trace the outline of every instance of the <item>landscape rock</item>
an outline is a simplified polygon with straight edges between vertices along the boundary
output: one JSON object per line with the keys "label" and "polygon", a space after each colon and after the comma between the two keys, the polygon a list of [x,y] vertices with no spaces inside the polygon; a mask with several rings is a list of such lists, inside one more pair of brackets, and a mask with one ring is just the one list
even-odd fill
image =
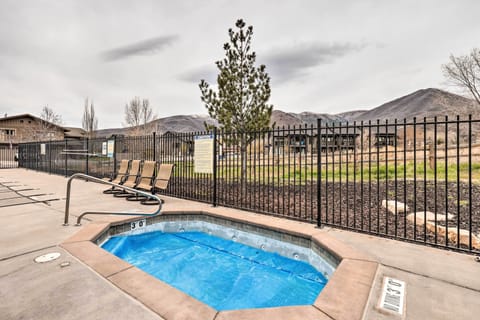
{"label": "landscape rock", "polygon": [[[448,238],[450,242],[456,243],[459,237],[459,243],[469,247],[469,237],[470,233],[469,230],[461,229],[457,230],[457,227],[448,227]],[[472,233],[472,247],[475,249],[480,249],[480,237]],[[445,236],[446,232],[446,228],[442,226],[437,226],[438,234]],[[433,232],[435,229],[434,225],[430,223],[427,224],[427,229],[431,229],[428,226],[430,224],[432,225],[431,228]]]}
{"label": "landscape rock", "polygon": [[410,210],[408,206],[408,205],[405,204],[401,202],[393,200],[382,200],[382,207],[387,208],[389,212],[394,213],[392,214],[408,212]]}
{"label": "landscape rock", "polygon": [[424,223],[423,215],[419,215],[418,213],[415,217],[415,213],[411,213],[406,216],[407,221],[408,221],[413,224],[419,225],[423,225]]}
{"label": "landscape rock", "polygon": [[[435,221],[435,213],[433,213],[428,211],[424,212],[422,211],[420,212],[412,213],[407,216],[407,220],[408,220],[413,223],[413,218],[416,214],[417,219],[417,223],[418,225],[421,220],[420,224],[423,224],[424,217],[426,217],[426,220],[430,222]],[[437,222],[442,221],[451,220],[455,218],[455,215],[448,213],[448,215],[437,213],[436,218]],[[410,220],[408,216],[412,216],[410,218]]]}
{"label": "landscape rock", "polygon": [[[457,243],[457,238],[459,238],[459,243],[469,247],[469,237],[470,233],[469,230],[463,229],[458,229],[454,226],[449,226],[447,232],[447,227],[436,224],[429,219],[428,213],[427,211],[427,215],[426,228],[427,230],[434,233],[437,232],[437,235],[444,237],[448,237],[449,242],[453,243]],[[406,216],[407,220],[412,223],[416,223],[417,226],[423,226],[425,223],[424,219],[423,212],[417,212],[416,218],[414,212]],[[480,236],[472,233],[472,247],[475,249],[480,249]],[[439,220],[439,214],[437,214],[437,221],[446,221],[444,220]],[[454,215],[449,215],[449,220]],[[443,215],[443,219],[445,219],[445,215]]]}

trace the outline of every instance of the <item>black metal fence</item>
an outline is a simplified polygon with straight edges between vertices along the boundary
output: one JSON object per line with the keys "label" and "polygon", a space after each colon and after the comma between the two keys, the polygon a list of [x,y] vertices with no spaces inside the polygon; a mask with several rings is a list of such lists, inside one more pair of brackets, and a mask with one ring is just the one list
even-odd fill
{"label": "black metal fence", "polygon": [[[106,151],[107,139],[93,139],[81,141],[57,141],[21,144],[19,150],[20,167],[67,175],[80,171],[99,177],[113,175],[120,159],[143,159],[176,164],[166,195],[285,217],[322,225],[326,225],[467,252],[480,252],[480,144],[477,138],[480,133],[480,120],[452,118],[410,120],[343,123],[329,123],[318,120],[316,126],[278,128],[262,132],[230,133],[219,130],[214,132],[172,133],[139,137],[114,137],[114,150]],[[212,135],[214,140],[213,165],[213,174],[195,173],[195,137]],[[242,149],[241,141],[249,141]]]}
{"label": "black metal fence", "polygon": [[0,144],[0,169],[17,168],[18,166],[18,146],[10,144],[11,143],[8,143],[4,144]]}

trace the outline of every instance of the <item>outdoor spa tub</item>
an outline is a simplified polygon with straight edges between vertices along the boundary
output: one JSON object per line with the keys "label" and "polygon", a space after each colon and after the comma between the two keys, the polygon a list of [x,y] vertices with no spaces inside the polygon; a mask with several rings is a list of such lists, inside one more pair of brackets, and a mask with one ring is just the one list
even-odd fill
{"label": "outdoor spa tub", "polygon": [[[88,241],[97,248],[99,259],[112,267],[107,271],[106,265],[89,258],[82,259],[81,249],[71,247],[79,242],[63,243],[64,247],[96,270],[116,285],[167,319],[175,319],[179,314],[194,319],[221,319],[239,312],[247,318],[246,313],[254,319],[265,312],[281,312],[275,318],[292,318],[291,311],[299,312],[298,317],[316,314],[321,320],[326,313],[325,309],[331,309],[330,314],[356,312],[358,316],[363,312],[371,286],[357,286],[355,273],[368,273],[367,281],[373,282],[377,264],[363,259],[350,248],[307,225],[310,231],[290,230],[284,225],[297,223],[290,221],[276,226],[244,219],[205,212],[192,212],[168,213],[145,219],[130,219],[101,227],[90,224],[86,228],[96,229],[96,234]],[[336,301],[344,295],[355,295],[360,289],[362,298],[359,307]],[[353,275],[353,279],[344,276],[349,273]],[[335,279],[339,272],[340,281]],[[343,304],[346,310],[340,310]]]}

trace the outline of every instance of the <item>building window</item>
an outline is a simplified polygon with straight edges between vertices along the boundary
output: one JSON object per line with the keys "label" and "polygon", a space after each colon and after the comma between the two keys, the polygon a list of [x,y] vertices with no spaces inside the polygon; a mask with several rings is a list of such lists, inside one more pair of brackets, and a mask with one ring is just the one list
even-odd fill
{"label": "building window", "polygon": [[15,130],[13,129],[5,129],[3,130],[5,135],[8,136],[15,136]]}
{"label": "building window", "polygon": [[25,121],[22,119],[21,118],[20,123],[23,123]]}

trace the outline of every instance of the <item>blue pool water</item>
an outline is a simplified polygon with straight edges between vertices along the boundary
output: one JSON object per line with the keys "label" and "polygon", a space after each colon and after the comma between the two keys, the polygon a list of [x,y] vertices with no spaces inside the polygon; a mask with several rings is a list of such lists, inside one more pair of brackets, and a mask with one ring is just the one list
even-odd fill
{"label": "blue pool water", "polygon": [[101,247],[148,273],[220,311],[240,309],[312,304],[327,282],[326,278],[312,266],[304,262],[291,259],[238,243],[200,232],[165,233],[158,231],[136,235],[112,237]]}

